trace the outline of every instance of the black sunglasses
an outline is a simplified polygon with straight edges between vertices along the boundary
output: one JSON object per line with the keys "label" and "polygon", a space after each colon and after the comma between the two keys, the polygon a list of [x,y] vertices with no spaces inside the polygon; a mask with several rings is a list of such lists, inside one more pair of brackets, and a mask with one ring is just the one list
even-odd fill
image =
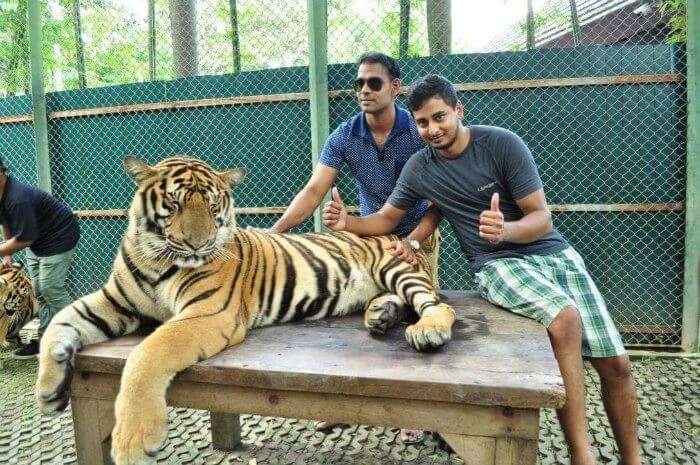
{"label": "black sunglasses", "polygon": [[372,91],[379,91],[383,86],[383,82],[381,78],[377,77],[372,77],[366,80],[361,78],[357,78],[353,83],[353,89],[357,92],[359,92],[364,88],[365,82]]}

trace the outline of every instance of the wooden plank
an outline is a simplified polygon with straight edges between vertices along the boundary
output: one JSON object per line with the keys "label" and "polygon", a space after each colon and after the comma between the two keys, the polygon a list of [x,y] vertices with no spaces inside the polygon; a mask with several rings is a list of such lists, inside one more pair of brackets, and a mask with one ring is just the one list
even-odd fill
{"label": "wooden plank", "polygon": [[[308,100],[310,96],[309,92],[275,94],[189,100],[120,105],[114,106],[49,112],[48,119],[55,119],[110,115],[149,111],[159,111],[207,107],[226,106]],[[510,90],[555,87],[611,85],[635,85],[665,83],[679,83],[684,81],[685,77],[681,74],[650,74],[642,75],[590,76],[586,77],[543,79],[494,81],[463,83],[455,83],[455,89],[460,92],[498,90]],[[7,124],[32,121],[32,115],[11,115],[0,118],[0,124]],[[349,89],[328,91],[329,98],[341,98],[354,97],[354,92]],[[402,86],[399,93],[407,93],[408,87]]]}
{"label": "wooden plank", "polygon": [[[356,396],[242,387],[186,381],[176,378],[167,392],[167,405],[228,413],[241,413],[292,418],[323,420],[347,423],[421,429],[448,433],[495,437],[508,436],[537,440],[539,430],[537,409],[524,409],[496,406],[482,406],[456,403],[363,396]],[[112,402],[116,397],[119,387],[119,375],[83,372],[74,377],[71,387],[74,397],[88,397]]]}
{"label": "wooden plank", "polygon": [[[684,212],[683,204],[679,203],[651,203],[647,204],[571,204],[549,205],[551,211],[556,213],[563,212],[633,212],[637,213],[642,212]],[[127,217],[128,211],[124,209],[114,209],[112,210],[78,210],[74,212],[78,217],[87,218],[110,217]],[[241,215],[253,215],[282,214],[288,208],[283,206],[275,206],[273,207],[256,207],[234,208],[235,213]],[[360,209],[356,206],[350,206],[347,210],[352,213],[357,213]]]}
{"label": "wooden plank", "polygon": [[113,402],[109,400],[101,400],[93,398],[73,397],[71,399],[71,406],[75,436],[76,453],[79,465],[108,465],[113,463],[110,457],[110,444],[109,437],[114,425]]}
{"label": "wooden plank", "polygon": [[79,218],[100,218],[123,217],[127,217],[128,213],[128,210],[120,209],[112,209],[110,210],[78,210],[74,211],[75,216]]}
{"label": "wooden plank", "polygon": [[458,84],[454,86],[458,92],[496,90],[508,90],[555,87],[590,86],[609,85],[671,83],[683,82],[685,78],[682,74],[656,74],[652,75],[629,75],[607,76],[597,76],[566,78],[542,79],[503,81],[483,82]]}
{"label": "wooden plank", "polygon": [[645,212],[684,212],[684,207],[682,203],[638,203],[636,204],[559,204],[549,206],[551,212],[556,212]]}
{"label": "wooden plank", "polygon": [[[685,81],[685,75],[673,73],[671,74],[652,74],[630,75],[594,76],[563,78],[492,81],[460,83],[454,83],[455,89],[459,92],[498,90],[512,90],[538,88],[583,86],[618,85],[635,85],[665,83],[679,83]],[[329,92],[329,98],[339,98],[354,97],[354,92],[348,88]],[[408,86],[402,86],[398,92],[404,95],[408,90]]]}
{"label": "wooden plank", "polygon": [[54,119],[70,118],[92,116],[101,116],[148,111],[160,111],[209,107],[241,105],[308,100],[309,96],[308,92],[302,92],[298,93],[290,93],[263,95],[239,96],[235,97],[172,101],[136,104],[132,104],[104,107],[49,112],[48,117]]}
{"label": "wooden plank", "polygon": [[538,446],[537,440],[530,440],[512,437],[503,437],[496,440],[496,448],[495,465],[535,465],[537,462]]}
{"label": "wooden plank", "polygon": [[674,334],[678,333],[680,328],[676,326],[666,325],[618,325],[618,330],[622,333],[632,333],[655,334]]}
{"label": "wooden plank", "polygon": [[[438,352],[418,353],[409,346],[404,337],[405,327],[396,326],[384,337],[371,337],[364,327],[361,315],[269,327],[252,330],[246,341],[192,367],[178,375],[180,379],[218,384],[263,388],[274,386],[278,389],[467,403],[486,405],[508,405],[520,407],[559,406],[563,404],[564,388],[545,328],[536,322],[495,307],[473,293],[453,292],[447,298],[455,307],[458,317],[453,330],[453,340]],[[76,356],[76,370],[119,374],[128,355],[139,341],[140,337],[127,337],[87,347]]]}
{"label": "wooden plank", "polygon": [[[109,210],[77,210],[73,213],[80,218],[93,218],[116,217],[124,217],[128,216],[128,210],[124,209],[113,209]],[[246,207],[244,208],[234,208],[235,214],[242,215],[254,215],[277,214],[283,214],[287,207]]]}
{"label": "wooden plank", "polygon": [[237,414],[210,412],[212,447],[218,450],[227,451],[233,451],[240,445],[241,439],[241,431],[240,416]]}
{"label": "wooden plank", "polygon": [[459,457],[464,461],[465,465],[493,465],[495,460],[495,447],[496,441],[494,437],[472,436],[441,433],[441,437],[448,443]]}
{"label": "wooden plank", "polygon": [[33,116],[30,114],[24,114],[22,115],[16,115],[4,116],[0,117],[0,124],[11,124],[23,122],[29,122],[33,121]]}

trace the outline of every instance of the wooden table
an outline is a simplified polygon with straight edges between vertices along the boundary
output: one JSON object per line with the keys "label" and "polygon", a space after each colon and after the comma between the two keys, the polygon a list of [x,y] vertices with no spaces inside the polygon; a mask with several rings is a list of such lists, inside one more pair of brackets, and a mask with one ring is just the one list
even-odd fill
{"label": "wooden table", "polygon": [[[254,330],[243,344],[225,351],[184,371],[176,377],[168,392],[168,405],[211,411],[213,446],[229,450],[238,444],[240,432],[237,414],[242,413],[421,429],[439,432],[467,464],[522,465],[536,464],[539,429],[539,408],[561,408],[565,398],[562,380],[544,327],[535,322],[494,307],[473,294],[459,291],[445,291],[448,300],[457,310],[458,318],[453,329],[453,340],[442,350],[432,353],[416,353],[403,338],[404,325],[394,328],[384,338],[372,338],[366,331],[359,316],[291,324]],[[139,341],[140,337],[126,337],[84,348],[76,357],[76,371],[72,384],[72,406],[78,462],[83,465],[108,464],[109,438],[114,422],[113,403],[118,390],[120,374],[128,354]]]}

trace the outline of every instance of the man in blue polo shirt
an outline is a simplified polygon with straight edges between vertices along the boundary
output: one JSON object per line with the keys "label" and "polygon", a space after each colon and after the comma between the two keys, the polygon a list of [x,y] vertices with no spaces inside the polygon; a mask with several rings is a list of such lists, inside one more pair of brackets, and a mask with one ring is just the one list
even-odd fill
{"label": "man in blue polo shirt", "polygon": [[[54,197],[37,188],[20,182],[7,174],[7,170],[0,158],[0,222],[5,240],[0,246],[0,255],[6,263],[10,263],[14,253],[26,248],[27,267],[39,305],[39,339],[56,313],[72,302],[65,283],[79,237],[79,225],[70,208]],[[23,359],[36,357],[39,349],[39,340],[32,340],[29,344],[14,352],[12,358]]]}
{"label": "man in blue polo shirt", "polygon": [[[319,161],[309,181],[297,195],[278,221],[270,228],[270,232],[285,232],[308,219],[334,183],[342,166],[347,165],[354,176],[359,193],[360,213],[363,217],[377,212],[389,197],[406,162],[412,154],[425,147],[409,112],[396,104],[395,99],[401,87],[400,70],[394,59],[381,53],[364,53],[358,61],[358,69],[354,87],[360,107],[362,111],[349,120],[340,124],[329,136],[323,148]],[[437,288],[437,257],[439,250],[439,233],[434,229],[441,216],[435,208],[430,208],[427,201],[421,200],[407,210],[406,215],[391,232],[404,239],[397,244],[395,253],[403,258],[412,257],[414,251],[422,253]],[[374,304],[392,297],[376,299]]]}
{"label": "man in blue polo shirt", "polygon": [[[360,215],[369,215],[379,210],[389,198],[404,165],[411,155],[425,146],[408,111],[398,106],[395,100],[401,87],[400,70],[394,59],[381,53],[364,53],[358,61],[358,69],[354,87],[359,104],[362,111],[349,120],[340,124],[329,136],[322,150],[319,162],[307,184],[296,196],[285,212],[269,231],[274,232],[284,232],[308,219],[319,205],[336,180],[342,166],[346,165],[354,176],[359,194]],[[423,254],[437,288],[437,257],[439,246],[439,234],[419,234],[422,229],[434,230],[434,219],[438,213],[428,208],[428,201],[421,200],[408,209],[406,215],[391,232],[404,238],[403,247]],[[419,431],[403,430],[401,436],[405,443],[416,442],[423,436]],[[316,424],[320,430],[334,425],[324,422]],[[412,238],[415,233],[424,240],[422,244]],[[381,299],[371,302],[375,305],[380,304]]]}

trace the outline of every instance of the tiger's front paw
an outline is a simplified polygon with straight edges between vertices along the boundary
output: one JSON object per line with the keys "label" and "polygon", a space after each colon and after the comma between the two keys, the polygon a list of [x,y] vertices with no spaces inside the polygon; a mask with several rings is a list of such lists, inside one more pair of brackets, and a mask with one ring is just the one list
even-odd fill
{"label": "tiger's front paw", "polygon": [[407,341],[418,351],[423,351],[434,350],[446,344],[451,338],[451,330],[455,317],[454,309],[446,304],[438,304],[438,305],[423,312],[423,315],[417,323],[406,328],[405,336]]}
{"label": "tiger's front paw", "polygon": [[150,465],[156,463],[156,457],[167,437],[167,414],[165,400],[147,400],[140,398],[124,396],[120,393],[115,404],[115,413],[116,423],[112,435],[112,444],[111,455],[116,465]]}
{"label": "tiger's front paw", "polygon": [[56,340],[52,340],[45,337],[40,344],[39,365],[39,371],[36,384],[36,399],[42,414],[53,414],[65,410],[69,402],[69,389],[73,371],[73,359],[75,350],[72,344]]}

